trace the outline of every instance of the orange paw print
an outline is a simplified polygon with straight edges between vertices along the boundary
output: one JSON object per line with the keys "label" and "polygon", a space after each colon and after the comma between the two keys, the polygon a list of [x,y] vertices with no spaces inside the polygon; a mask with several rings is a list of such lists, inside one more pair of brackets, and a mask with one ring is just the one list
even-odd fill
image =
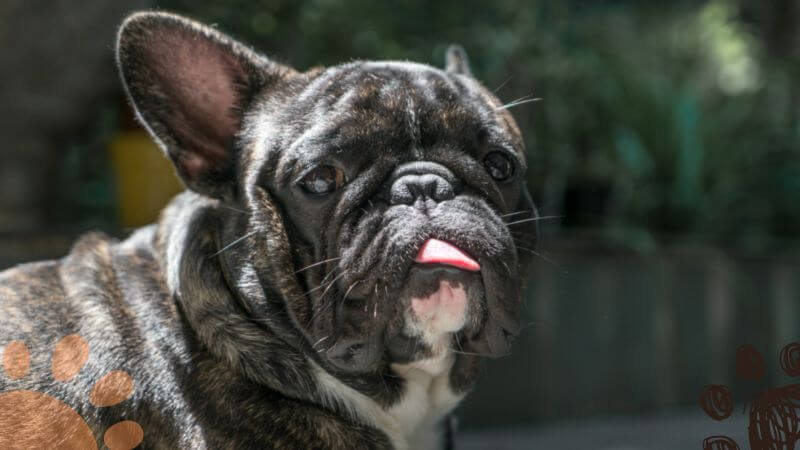
{"label": "orange paw print", "polygon": [[[800,383],[765,389],[750,402],[748,434],[751,450],[793,450],[800,439]],[[728,418],[733,410],[733,398],[728,387],[721,385],[708,385],[700,395],[700,406],[711,419],[720,420]],[[760,380],[765,376],[766,368],[763,357],[752,345],[742,345],[736,352],[736,369],[738,377],[750,380]],[[800,376],[800,343],[790,343],[781,350],[779,359],[782,370],[788,375],[794,377]],[[738,444],[728,436],[710,436],[703,441],[703,450],[739,450]]]}
{"label": "orange paw print", "polygon": [[[98,449],[97,444],[90,428],[78,413],[60,400],[43,393],[31,390],[17,390],[0,393],[0,449],[56,448],[75,449]],[[75,333],[64,337],[57,343],[53,351],[51,371],[52,377],[59,382],[67,382],[77,375],[89,357],[89,346],[85,339]],[[108,373],[95,383],[88,399],[91,404],[97,407],[105,407],[115,405],[129,398],[133,392],[134,384],[130,375],[125,371],[115,370]],[[110,450],[129,450],[142,443],[143,431],[138,422],[126,420],[116,423],[107,429],[102,440]],[[30,354],[25,344],[19,341],[12,341],[4,348],[2,365],[9,379],[20,379],[28,374],[30,363]]]}

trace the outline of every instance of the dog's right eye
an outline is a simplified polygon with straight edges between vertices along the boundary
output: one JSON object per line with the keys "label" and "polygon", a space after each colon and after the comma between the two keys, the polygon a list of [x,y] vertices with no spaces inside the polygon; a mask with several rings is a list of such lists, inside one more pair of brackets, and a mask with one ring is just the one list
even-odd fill
{"label": "dog's right eye", "polygon": [[308,193],[314,195],[325,195],[334,191],[342,185],[344,181],[344,175],[342,171],[332,166],[326,165],[317,167],[306,174],[300,181],[301,187]]}
{"label": "dog's right eye", "polygon": [[511,179],[514,174],[514,165],[510,158],[504,153],[500,151],[491,151],[484,159],[484,165],[490,176],[498,181],[507,181]]}

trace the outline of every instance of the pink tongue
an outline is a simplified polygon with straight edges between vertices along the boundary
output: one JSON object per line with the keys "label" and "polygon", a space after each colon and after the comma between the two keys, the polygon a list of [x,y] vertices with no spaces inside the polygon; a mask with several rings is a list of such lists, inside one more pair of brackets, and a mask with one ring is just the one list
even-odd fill
{"label": "pink tongue", "polygon": [[479,263],[470,257],[460,249],[447,242],[436,239],[429,239],[424,242],[414,262],[427,264],[434,263],[449,265],[461,269],[471,271],[479,271],[480,267]]}

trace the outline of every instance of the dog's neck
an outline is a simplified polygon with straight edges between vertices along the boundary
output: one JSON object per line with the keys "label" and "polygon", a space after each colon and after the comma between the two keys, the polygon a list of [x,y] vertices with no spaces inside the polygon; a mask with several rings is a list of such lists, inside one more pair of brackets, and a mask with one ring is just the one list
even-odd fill
{"label": "dog's neck", "polygon": [[[293,340],[298,338],[289,334],[278,336],[283,329],[271,323],[261,323],[252,319],[228,283],[248,284],[251,288],[250,295],[261,295],[263,303],[267,304],[266,295],[256,279],[231,280],[231,274],[225,274],[217,257],[219,250],[214,231],[219,225],[219,206],[216,201],[187,191],[175,198],[163,212],[158,228],[156,245],[168,287],[199,340],[210,353],[223,360],[235,371],[253,381],[296,398],[318,403],[320,396],[306,359]],[[289,321],[277,311],[272,320],[277,323]],[[254,277],[251,270],[245,269],[238,275],[242,278]]]}

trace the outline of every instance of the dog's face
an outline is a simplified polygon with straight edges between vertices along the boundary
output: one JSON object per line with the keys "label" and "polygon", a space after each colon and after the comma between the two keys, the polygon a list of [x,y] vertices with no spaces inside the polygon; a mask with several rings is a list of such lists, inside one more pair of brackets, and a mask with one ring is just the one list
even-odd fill
{"label": "dog's face", "polygon": [[[120,33],[119,60],[122,76],[141,120],[166,151],[188,188],[220,200],[233,210],[220,226],[220,247],[241,237],[254,238],[253,244],[236,246],[222,253],[230,284],[243,286],[255,280],[280,296],[311,354],[332,371],[355,373],[373,372],[391,363],[409,363],[451,351],[465,355],[498,356],[507,352],[510,340],[519,330],[520,278],[535,243],[535,210],[525,187],[526,160],[520,131],[500,101],[471,76],[463,50],[450,49],[446,71],[420,64],[396,62],[357,62],[301,73],[262,57],[217,32],[175,16],[151,13],[131,17]],[[249,275],[242,261],[262,261],[258,276]],[[261,307],[245,295],[246,310],[257,315]]]}
{"label": "dog's face", "polygon": [[295,246],[311,246],[311,263],[327,261],[302,273],[307,291],[320,315],[313,334],[332,362],[343,369],[362,370],[371,368],[386,351],[393,361],[412,361],[460,344],[462,351],[497,354],[506,352],[506,334],[515,332],[514,318],[519,301],[515,242],[500,216],[531,207],[520,203],[525,164],[520,136],[508,115],[495,109],[501,105],[471,77],[410,63],[360,62],[326,69],[279,106],[267,102],[248,118],[249,133],[257,137],[253,146],[266,162],[259,162],[258,176],[246,186],[264,186],[277,197],[294,229]]}

